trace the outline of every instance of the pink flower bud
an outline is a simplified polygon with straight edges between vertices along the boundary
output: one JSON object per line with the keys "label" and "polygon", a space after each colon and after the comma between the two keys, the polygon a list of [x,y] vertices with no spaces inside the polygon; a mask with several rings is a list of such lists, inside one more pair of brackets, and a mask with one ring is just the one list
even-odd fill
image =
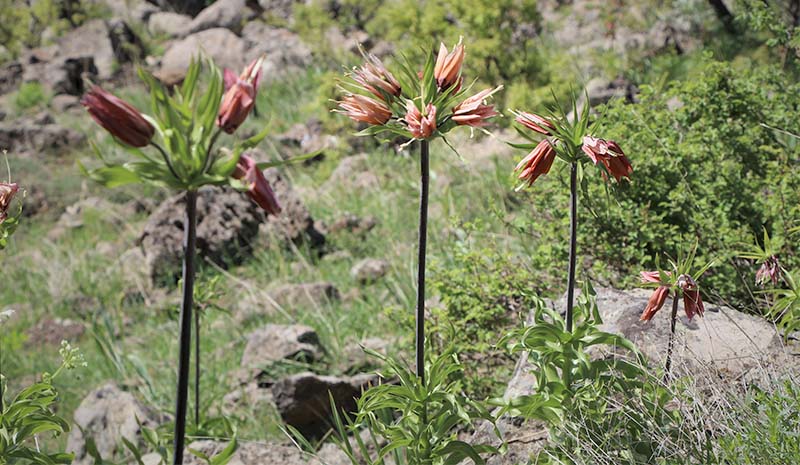
{"label": "pink flower bud", "polygon": [[258,86],[262,72],[263,56],[251,62],[238,78],[229,70],[224,71],[224,80],[226,91],[221,102],[217,122],[217,126],[223,129],[226,133],[231,134],[245,121],[254,106]]}
{"label": "pink flower bud", "polygon": [[274,192],[265,177],[263,173],[257,166],[256,162],[249,156],[242,154],[239,159],[232,175],[233,178],[241,180],[248,184],[248,194],[252,200],[262,208],[269,215],[276,215],[280,213],[281,209]]}
{"label": "pink flower bud", "polygon": [[141,113],[128,103],[109,93],[97,86],[93,86],[81,99],[80,103],[87,109],[91,117],[118,140],[132,147],[143,147],[149,144],[155,132],[154,127],[143,117]]}

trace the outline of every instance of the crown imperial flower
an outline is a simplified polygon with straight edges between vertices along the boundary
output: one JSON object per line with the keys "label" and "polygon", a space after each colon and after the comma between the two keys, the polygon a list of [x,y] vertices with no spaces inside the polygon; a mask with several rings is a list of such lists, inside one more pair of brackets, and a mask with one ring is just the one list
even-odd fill
{"label": "crown imperial flower", "polygon": [[247,155],[242,154],[239,159],[232,175],[233,178],[243,180],[248,186],[247,195],[269,215],[278,215],[282,210],[278,202],[275,194],[266,178],[253,159]]}
{"label": "crown imperial flower", "polygon": [[528,128],[534,131],[547,136],[551,136],[551,130],[555,129],[554,125],[548,120],[538,115],[527,112],[519,112],[515,120]]}
{"label": "crown imperial flower", "polygon": [[556,157],[556,152],[551,141],[546,138],[538,143],[536,147],[524,158],[519,162],[514,171],[519,173],[517,178],[525,182],[528,186],[532,185],[541,175],[548,173]]}
{"label": "crown imperial flower", "polygon": [[457,124],[478,127],[486,125],[488,119],[498,115],[493,106],[485,103],[485,99],[491,95],[503,87],[498,87],[494,89],[486,89],[468,98],[456,106],[453,110],[453,119]]}
{"label": "crown imperial flower", "polygon": [[781,276],[781,269],[780,264],[776,255],[772,255],[764,261],[759,269],[756,273],[756,284],[763,287],[768,281],[777,286]]}
{"label": "crown imperial flower", "polygon": [[625,155],[620,146],[614,141],[608,141],[598,138],[586,135],[583,139],[582,150],[592,161],[596,165],[601,162],[618,183],[623,178],[629,178],[633,171],[632,166],[629,160]]}
{"label": "crown imperial flower", "polygon": [[407,113],[404,119],[409,130],[415,139],[426,139],[432,136],[436,129],[436,116],[437,110],[434,105],[428,104],[426,108],[426,115],[423,116],[418,108],[412,101],[407,101]]}
{"label": "crown imperial flower", "polygon": [[353,72],[353,79],[358,83],[366,90],[382,100],[387,101],[387,96],[398,97],[401,93],[401,86],[397,80],[386,68],[380,60],[375,55],[369,54],[365,63]]}
{"label": "crown imperial flower", "polygon": [[7,219],[8,215],[8,210],[10,206],[11,202],[19,189],[18,185],[15,183],[8,183],[0,182],[0,225]]}
{"label": "crown imperial flower", "polygon": [[84,106],[95,121],[120,141],[130,146],[140,148],[150,144],[156,129],[143,117],[141,113],[130,104],[97,86],[93,86],[81,99],[80,103]]}
{"label": "crown imperial flower", "polygon": [[454,86],[456,92],[460,89],[461,83],[461,70],[465,55],[465,50],[462,42],[463,38],[460,38],[458,43],[449,53],[444,43],[441,42],[434,69],[434,75],[440,90],[444,90]]}
{"label": "crown imperial flower", "polygon": [[383,125],[391,118],[392,114],[391,110],[382,102],[366,96],[355,94],[351,94],[346,96],[339,102],[339,106],[345,115],[356,121],[367,123],[373,125]]}
{"label": "crown imperial flower", "polygon": [[224,80],[226,90],[221,103],[216,125],[231,135],[245,121],[255,104],[257,89],[262,73],[263,56],[249,64],[238,78],[231,71],[225,69]]}
{"label": "crown imperial flower", "polygon": [[641,321],[650,321],[653,317],[663,306],[669,293],[670,287],[661,285],[657,288],[650,297],[646,307],[643,312],[640,318]]}

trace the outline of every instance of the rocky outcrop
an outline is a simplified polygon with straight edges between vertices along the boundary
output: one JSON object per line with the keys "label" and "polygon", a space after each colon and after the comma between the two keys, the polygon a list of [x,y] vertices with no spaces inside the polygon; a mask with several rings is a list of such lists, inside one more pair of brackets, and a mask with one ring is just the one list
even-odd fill
{"label": "rocky outcrop", "polygon": [[64,341],[76,342],[84,333],[86,328],[83,323],[74,320],[55,318],[47,318],[40,321],[26,332],[27,337],[26,344],[27,347],[41,347],[47,345],[56,346]]}
{"label": "rocky outcrop", "polygon": [[286,360],[299,361],[310,363],[317,361],[323,356],[324,351],[320,344],[318,335],[312,328],[301,325],[281,325],[269,324],[255,331],[247,336],[247,343],[241,361],[242,368],[262,368],[270,365],[275,362]]}
{"label": "rocky outcrop", "polygon": [[351,270],[351,276],[361,284],[366,284],[374,282],[386,275],[389,270],[390,266],[389,262],[379,259],[367,258],[355,264]]}
{"label": "rocky outcrop", "polygon": [[245,19],[249,18],[253,13],[248,7],[246,0],[217,0],[201,11],[179,34],[183,36],[214,28],[223,28],[228,29],[237,34],[241,32]]}
{"label": "rocky outcrop", "polygon": [[286,29],[277,28],[258,21],[251,21],[245,25],[242,31],[242,36],[246,43],[247,52],[244,58],[249,61],[264,54],[263,77],[266,82],[305,70],[312,64],[312,56],[311,51],[301,40],[298,35]]}
{"label": "rocky outcrop", "polygon": [[94,440],[98,451],[103,458],[110,459],[118,452],[124,450],[121,439],[124,438],[133,443],[141,443],[141,433],[139,423],[148,427],[155,427],[161,419],[136,400],[130,393],[120,390],[115,384],[107,384],[93,391],[83,400],[74,414],[74,426],[71,431],[67,443],[67,451],[75,454],[75,465],[86,465],[94,463],[94,459],[88,455],[85,446],[86,439],[90,437]]}
{"label": "rocky outcrop", "polygon": [[[224,189],[207,187],[199,190],[197,208],[197,250],[200,257],[207,258],[224,267],[229,263],[239,263],[249,252],[257,235],[259,226],[265,220],[262,211],[242,193],[229,188]],[[174,283],[181,271],[184,211],[185,207],[185,198],[182,194],[168,199],[151,215],[146,224],[140,242],[146,261],[148,273],[153,282],[160,284]]]}
{"label": "rocky outcrop", "polygon": [[167,85],[172,85],[182,82],[186,72],[192,59],[202,55],[213,59],[216,65],[222,68],[229,68],[233,70],[239,70],[245,66],[246,43],[230,30],[223,28],[212,28],[189,35],[182,39],[172,43],[162,58],[159,70],[154,73],[157,78]]}
{"label": "rocky outcrop", "polygon": [[158,35],[162,34],[172,37],[179,36],[183,31],[187,29],[189,25],[192,21],[191,17],[177,13],[164,11],[152,14],[149,19],[147,25],[151,34]]}
{"label": "rocky outcrop", "polygon": [[44,152],[55,153],[73,149],[81,145],[85,139],[83,135],[75,131],[56,124],[52,116],[46,113],[42,113],[32,118],[24,118],[13,121],[6,121],[0,122],[0,150],[4,149],[16,154],[29,153],[40,153]]}
{"label": "rocky outcrop", "polygon": [[330,429],[332,419],[331,398],[340,411],[351,412],[356,408],[356,400],[364,390],[378,382],[378,378],[373,375],[359,375],[352,377],[344,377],[322,376],[308,372],[304,372],[284,378],[272,386],[273,397],[277,409],[284,422],[300,431],[306,438],[318,438]]}
{"label": "rocky outcrop", "polygon": [[87,75],[94,80],[106,80],[112,77],[118,64],[129,63],[144,56],[142,42],[125,21],[117,20],[108,22],[101,20],[92,20],[60,37],[54,45],[30,50],[23,54],[20,61],[24,69],[22,81],[38,81],[55,94],[63,93],[75,95],[81,95],[84,91],[83,76]]}
{"label": "rocky outcrop", "polygon": [[323,189],[330,191],[341,189],[355,192],[373,190],[380,186],[380,180],[376,174],[369,170],[369,160],[367,154],[359,154],[357,155],[343,158],[339,163],[323,186]]}

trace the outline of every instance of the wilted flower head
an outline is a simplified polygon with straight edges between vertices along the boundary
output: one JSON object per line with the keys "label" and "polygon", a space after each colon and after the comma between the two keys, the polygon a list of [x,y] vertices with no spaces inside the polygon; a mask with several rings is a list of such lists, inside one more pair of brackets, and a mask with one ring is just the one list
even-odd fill
{"label": "wilted flower head", "polygon": [[387,101],[386,96],[391,96],[398,97],[401,93],[401,86],[397,80],[386,68],[380,60],[373,54],[366,55],[367,61],[359,68],[354,71],[353,75],[353,79],[361,85],[364,89],[373,94],[382,100]]}
{"label": "wilted flower head", "polygon": [[458,44],[449,53],[444,43],[441,42],[434,69],[434,75],[441,90],[444,90],[456,85],[456,92],[460,89],[461,83],[461,70],[465,55],[465,50],[462,42],[463,38],[460,38]]}
{"label": "wilted flower head", "polygon": [[684,273],[683,275],[679,276],[677,284],[682,289],[684,304],[684,310],[689,320],[696,314],[702,317],[704,313],[704,306],[699,291],[698,285],[692,277]]}
{"label": "wilted flower head", "polygon": [[426,108],[426,114],[422,115],[420,111],[414,103],[410,99],[407,103],[407,113],[404,119],[407,126],[412,135],[416,139],[428,139],[436,130],[436,118],[437,108],[429,103]]}
{"label": "wilted flower head", "polygon": [[596,166],[598,162],[603,164],[611,175],[619,182],[623,177],[629,178],[633,171],[632,166],[629,160],[625,155],[620,146],[614,141],[608,141],[598,138],[590,136],[584,136],[582,149]]}
{"label": "wilted flower head", "polygon": [[780,264],[776,255],[772,255],[764,261],[756,274],[756,285],[763,286],[769,281],[771,281],[773,285],[777,285],[781,276],[781,269]]}
{"label": "wilted flower head", "polygon": [[276,215],[280,213],[281,209],[274,192],[266,179],[254,160],[247,155],[242,154],[239,159],[232,175],[233,178],[243,180],[248,186],[248,194],[255,203],[265,210],[268,215]]}
{"label": "wilted flower head", "polygon": [[555,129],[554,125],[550,121],[545,118],[535,114],[526,112],[519,112],[515,120],[528,128],[534,131],[547,136],[551,136],[551,130]]}
{"label": "wilted flower head", "polygon": [[0,225],[7,219],[8,215],[8,210],[10,206],[11,202],[19,189],[18,185],[15,183],[8,183],[0,182]]}
{"label": "wilted flower head", "polygon": [[339,102],[339,106],[348,117],[356,121],[363,122],[373,125],[383,125],[391,118],[392,114],[391,110],[382,102],[366,96],[355,94],[349,94]]}
{"label": "wilted flower head", "polygon": [[245,121],[255,104],[256,93],[262,72],[263,57],[259,57],[248,65],[238,78],[229,70],[225,70],[224,77],[226,90],[221,103],[217,120],[217,125],[230,135]]}
{"label": "wilted flower head", "polygon": [[524,158],[519,162],[513,171],[519,172],[518,179],[527,182],[528,186],[532,185],[536,180],[540,176],[548,173],[556,156],[556,152],[550,140],[544,139],[538,143],[536,147]]}
{"label": "wilted flower head", "polygon": [[456,106],[453,110],[453,119],[457,124],[477,127],[485,125],[487,119],[498,115],[493,106],[485,103],[485,100],[495,92],[502,88],[502,86],[494,89],[486,89],[468,98]]}
{"label": "wilted flower head", "polygon": [[131,105],[97,86],[94,86],[82,97],[80,103],[86,108],[93,119],[117,139],[126,144],[133,147],[143,147],[149,144],[155,132],[154,127]]}

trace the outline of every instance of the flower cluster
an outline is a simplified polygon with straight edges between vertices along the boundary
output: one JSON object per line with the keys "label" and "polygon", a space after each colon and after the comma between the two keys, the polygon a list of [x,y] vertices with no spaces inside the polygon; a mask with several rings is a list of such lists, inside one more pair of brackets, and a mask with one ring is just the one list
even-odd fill
{"label": "flower cluster", "polygon": [[465,56],[465,46],[460,42],[450,50],[442,43],[435,59],[430,55],[423,71],[414,74],[409,65],[403,66],[403,75],[397,77],[374,55],[365,53],[365,63],[350,72],[352,82],[346,83],[344,88],[345,94],[338,103],[338,111],[357,122],[364,123],[374,128],[367,133],[372,134],[382,130],[420,140],[443,135],[455,126],[484,127],[488,119],[498,115],[493,106],[485,102],[502,87],[487,89],[465,98],[462,88],[462,67]]}
{"label": "flower cluster", "polygon": [[[672,279],[673,273],[666,271],[661,272],[657,271],[645,271],[640,273],[640,282],[657,286],[650,298],[647,305],[640,318],[643,321],[650,321],[653,317],[663,306],[670,292],[673,288],[681,293],[683,297],[684,311],[689,321],[696,315],[703,316],[705,310],[704,307],[697,282],[688,274],[681,274],[673,281]],[[675,296],[677,299],[677,291]]]}
{"label": "flower cluster", "polygon": [[[217,91],[221,93],[217,106],[209,109],[215,113],[209,115],[209,129],[217,128],[217,132],[199,143],[193,140],[183,140],[178,144],[164,143],[167,148],[175,146],[187,148],[179,152],[168,152],[153,140],[157,133],[165,137],[165,132],[172,136],[181,132],[179,127],[170,127],[179,117],[165,118],[169,122],[160,124],[157,120],[140,112],[130,104],[97,86],[93,86],[80,101],[95,121],[125,146],[139,149],[148,146],[154,146],[162,156],[168,172],[163,175],[170,178],[170,185],[188,184],[195,178],[211,178],[209,171],[217,167],[213,146],[220,130],[232,135],[247,118],[255,106],[257,91],[262,72],[263,56],[250,63],[238,77],[232,70],[224,69],[223,80]],[[223,183],[228,178],[246,182],[248,195],[269,214],[278,214],[281,210],[274,193],[254,160],[245,155],[239,155],[237,160],[218,179],[212,178],[208,183]],[[189,159],[199,152],[206,154],[201,163],[194,163]],[[191,166],[202,172],[183,172],[180,167]],[[122,167],[126,170],[139,165],[130,164]],[[175,112],[173,108],[153,110]],[[192,75],[192,68],[187,74],[187,81]],[[193,91],[187,91],[187,95],[198,95]],[[188,148],[193,142],[200,146]],[[168,100],[167,106],[172,106],[173,102]],[[152,169],[146,168],[147,173],[152,173]],[[192,120],[190,127],[198,123]],[[151,82],[151,87],[155,87],[157,83]]]}
{"label": "flower cluster", "polygon": [[[559,155],[567,162],[576,162],[576,150],[569,150],[576,145],[594,164],[602,166],[602,176],[607,179],[607,173],[611,174],[619,184],[623,178],[629,179],[633,171],[631,163],[622,150],[618,143],[614,141],[601,139],[590,135],[575,134],[585,128],[578,124],[572,125],[568,122],[560,121],[556,118],[548,118],[528,112],[516,112],[516,121],[536,133],[545,137],[534,146],[532,151],[519,162],[514,171],[523,183],[520,187],[531,186],[540,176],[549,172],[555,158]],[[576,143],[573,141],[576,137],[581,139]]]}
{"label": "flower cluster", "polygon": [[782,270],[777,255],[770,255],[762,264],[758,271],[756,273],[756,284],[763,287],[767,282],[771,282],[773,286],[777,286],[781,278]]}

